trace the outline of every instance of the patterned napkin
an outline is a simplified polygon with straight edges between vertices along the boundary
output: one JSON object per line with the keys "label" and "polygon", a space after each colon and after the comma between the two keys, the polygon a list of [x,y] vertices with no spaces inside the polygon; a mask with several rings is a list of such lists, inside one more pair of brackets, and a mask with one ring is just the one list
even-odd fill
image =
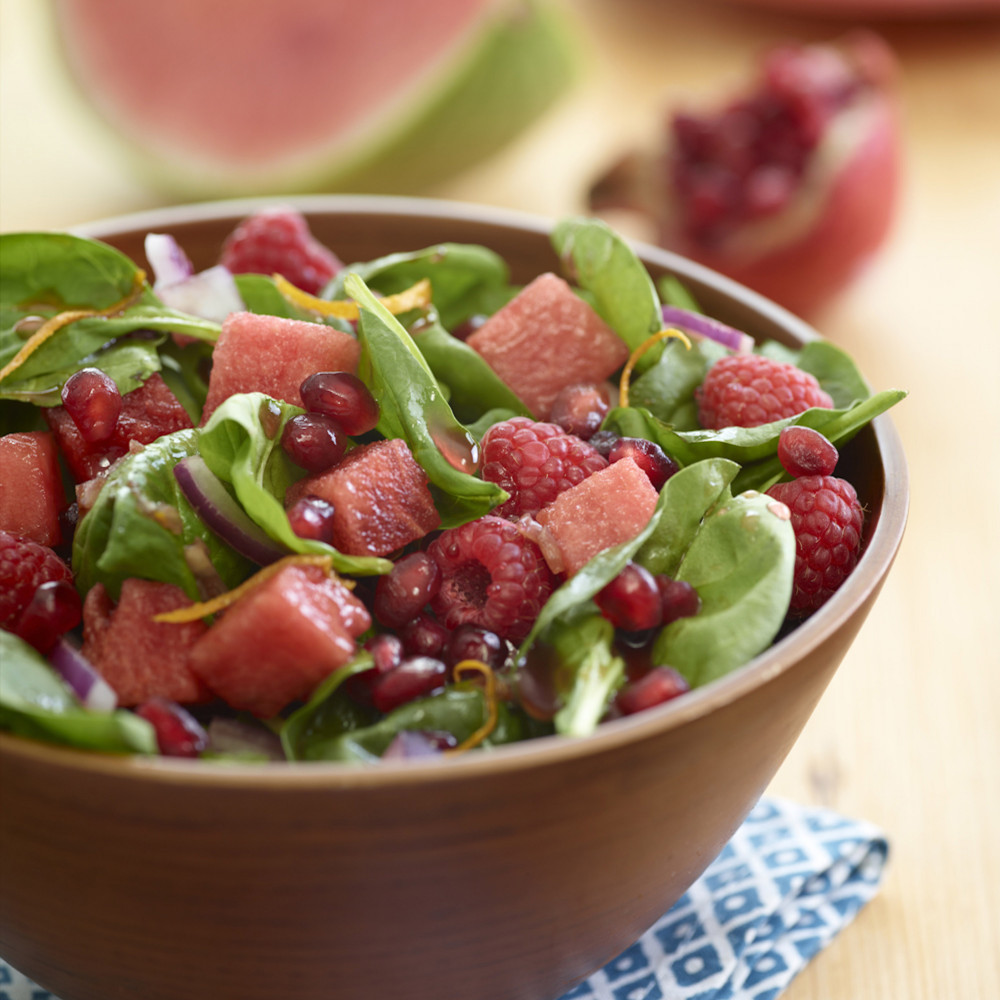
{"label": "patterned napkin", "polygon": [[[809,808],[778,799],[763,799],[693,887],[629,949],[558,1000],[775,1000],[807,962],[835,936],[878,891],[889,849],[884,834],[872,825],[817,808]],[[0,1000],[59,1000],[54,995],[35,985],[0,959]]]}

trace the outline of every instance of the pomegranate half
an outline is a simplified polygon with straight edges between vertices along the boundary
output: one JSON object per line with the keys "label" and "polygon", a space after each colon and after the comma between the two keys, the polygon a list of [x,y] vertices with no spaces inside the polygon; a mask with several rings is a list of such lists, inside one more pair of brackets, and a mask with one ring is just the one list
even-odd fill
{"label": "pomegranate half", "polygon": [[592,212],[621,209],[638,212],[654,225],[657,242],[732,277],[799,314],[810,315],[850,282],[885,240],[894,218],[900,171],[900,127],[895,91],[896,61],[889,47],[872,32],[858,32],[826,45],[784,45],[766,52],[748,89],[708,112],[677,111],[669,115],[654,147],[630,152],[598,179],[588,194]]}

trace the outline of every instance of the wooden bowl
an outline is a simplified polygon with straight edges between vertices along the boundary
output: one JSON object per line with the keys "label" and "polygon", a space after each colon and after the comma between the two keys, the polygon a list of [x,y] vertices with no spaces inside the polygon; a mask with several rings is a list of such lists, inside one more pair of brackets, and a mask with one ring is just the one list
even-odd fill
{"label": "wooden bowl", "polygon": [[[373,767],[320,764],[222,766],[166,759],[122,758],[76,751],[0,734],[0,956],[65,1000],[382,1000],[552,1000],[628,946],[690,886],[728,840],[767,786],[802,728],[877,596],[902,538],[909,494],[904,456],[891,422],[881,416],[844,451],[843,462],[868,511],[866,550],[856,570],[832,600],[800,628],[734,674],[657,709],[603,725],[595,735],[578,741],[553,737],[447,760],[395,762]],[[319,237],[349,261],[449,240],[487,244],[507,258],[518,281],[559,266],[548,242],[548,221],[487,209],[408,199],[321,197],[296,200]],[[677,273],[711,314],[738,327],[794,345],[816,336],[804,323],[740,286],[658,248],[639,248],[653,275]],[[156,212],[87,227],[142,262],[143,235],[150,230],[172,232],[201,268],[215,262],[222,239],[257,202],[242,201]]]}

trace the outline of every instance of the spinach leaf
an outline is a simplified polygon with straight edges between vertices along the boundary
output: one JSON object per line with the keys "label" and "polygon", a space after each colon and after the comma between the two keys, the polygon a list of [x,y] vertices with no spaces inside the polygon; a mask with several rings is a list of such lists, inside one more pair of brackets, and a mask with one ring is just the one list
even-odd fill
{"label": "spinach leaf", "polygon": [[203,547],[225,586],[232,588],[252,572],[253,566],[212,533],[196,515],[177,484],[172,468],[185,457],[198,453],[198,430],[189,429],[163,436],[137,453],[127,455],[111,468],[94,505],[79,524],[73,540],[73,566],[79,591],[83,594],[100,581],[116,600],[124,578],[137,577],[176,584],[193,600],[204,599],[187,558],[189,546]]}
{"label": "spinach leaf", "polygon": [[154,728],[145,720],[131,712],[120,710],[108,713],[93,711],[82,706],[47,661],[30,646],[11,633],[0,629],[0,661],[3,665],[0,675],[0,727],[25,737],[66,744],[85,749],[111,752],[156,754],[158,750]]}
{"label": "spinach leaf", "polygon": [[629,405],[646,409],[662,422],[670,424],[675,430],[694,430],[699,428],[695,390],[703,381],[712,364],[728,353],[723,346],[709,340],[695,340],[690,350],[680,340],[670,340],[665,343],[659,358],[641,375],[633,380],[629,388]]}
{"label": "spinach leaf", "polygon": [[349,296],[346,281],[349,274],[354,273],[383,296],[400,293],[426,277],[431,283],[433,304],[443,326],[451,331],[462,322],[477,314],[490,315],[512,298],[515,290],[510,286],[508,266],[499,255],[480,245],[443,243],[412,252],[394,253],[369,262],[352,264],[337,274],[321,294],[326,299],[339,299]]}
{"label": "spinach leaf", "polygon": [[290,552],[331,555],[336,572],[352,575],[386,574],[391,568],[391,562],[377,557],[347,555],[322,542],[299,537],[292,529],[282,502],[287,488],[304,474],[288,458],[280,443],[283,429],[290,417],[303,412],[300,408],[256,392],[232,395],[216,409],[200,433],[198,449],[209,468],[220,480],[232,486],[235,496],[249,517],[274,540],[286,546]]}
{"label": "spinach leaf", "polygon": [[444,528],[457,526],[487,513],[508,497],[504,489],[473,476],[475,442],[464,426],[458,421],[441,392],[434,374],[405,328],[376,298],[357,275],[351,274],[345,280],[345,290],[360,306],[359,334],[362,350],[359,371],[380,404],[379,432],[387,438],[398,437],[406,442],[416,460],[427,473]]}
{"label": "spinach leaf", "polygon": [[353,335],[353,326],[347,321],[333,316],[319,316],[315,313],[298,308],[285,297],[270,276],[246,273],[234,276],[238,290],[247,310],[254,313],[272,315],[278,317],[325,324]]}
{"label": "spinach leaf", "polygon": [[683,558],[675,576],[690,583],[698,593],[702,606],[696,615],[675,621],[661,630],[653,644],[653,662],[672,666],[682,673],[692,687],[703,685],[742,665],[768,647],[784,622],[791,594],[795,555],[795,540],[791,522],[773,512],[774,501],[762,494],[750,492],[733,497],[724,497],[704,521]]}
{"label": "spinach leaf", "polygon": [[212,359],[212,346],[202,340],[179,344],[172,338],[167,338],[160,349],[161,376],[188,414],[194,425],[199,425],[208,391],[208,381]]}
{"label": "spinach leaf", "polygon": [[[592,296],[597,312],[633,351],[662,328],[660,302],[654,285],[646,269],[625,240],[600,220],[583,217],[574,217],[562,221],[552,230],[552,243],[570,277]],[[644,371],[656,361],[662,348],[658,344],[645,353],[637,364],[637,370]]]}
{"label": "spinach leaf", "polygon": [[464,423],[474,422],[490,409],[505,409],[516,415],[530,416],[530,411],[509,387],[498,376],[480,354],[459,339],[452,336],[439,322],[428,322],[410,330],[411,336],[434,375],[449,391],[449,402],[456,417]]}

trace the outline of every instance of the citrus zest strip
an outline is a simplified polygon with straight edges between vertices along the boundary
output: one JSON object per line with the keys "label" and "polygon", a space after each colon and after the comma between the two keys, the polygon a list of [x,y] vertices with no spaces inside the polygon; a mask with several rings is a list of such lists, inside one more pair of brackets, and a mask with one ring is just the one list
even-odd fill
{"label": "citrus zest strip", "polygon": [[[205,602],[200,602],[170,611],[154,615],[152,620],[158,622],[180,624],[196,621],[225,609],[288,566],[317,566],[332,576],[332,557],[325,555],[306,555],[294,554],[282,558],[266,566],[235,588]],[[354,581],[341,579],[340,582],[349,589],[353,588]]]}
{"label": "citrus zest strip", "polygon": [[621,375],[619,389],[619,405],[626,408],[629,404],[629,384],[632,371],[641,357],[659,341],[667,339],[680,339],[689,351],[692,346],[690,339],[681,331],[674,328],[668,328],[650,336],[645,340],[633,351],[623,369]]}
{"label": "citrus zest strip", "polygon": [[452,754],[459,753],[478,746],[492,733],[498,722],[497,688],[496,677],[492,669],[481,661],[473,659],[461,660],[453,669],[455,680],[459,680],[462,672],[469,671],[483,675],[486,683],[484,695],[487,707],[487,718],[483,725],[456,746],[443,752]]}
{"label": "citrus zest strip", "polygon": [[142,270],[137,270],[133,288],[125,297],[111,306],[100,310],[67,310],[50,317],[22,346],[15,356],[0,370],[0,382],[18,368],[46,341],[61,329],[79,320],[90,318],[107,317],[124,311],[144,292],[146,276]]}
{"label": "citrus zest strip", "polygon": [[[357,320],[360,314],[358,303],[352,300],[325,300],[312,295],[300,289],[279,274],[274,274],[273,279],[279,291],[287,301],[307,311],[348,320]],[[409,288],[399,293],[377,300],[391,313],[395,315],[412,309],[427,308],[431,302],[431,285],[429,279],[424,278]]]}

